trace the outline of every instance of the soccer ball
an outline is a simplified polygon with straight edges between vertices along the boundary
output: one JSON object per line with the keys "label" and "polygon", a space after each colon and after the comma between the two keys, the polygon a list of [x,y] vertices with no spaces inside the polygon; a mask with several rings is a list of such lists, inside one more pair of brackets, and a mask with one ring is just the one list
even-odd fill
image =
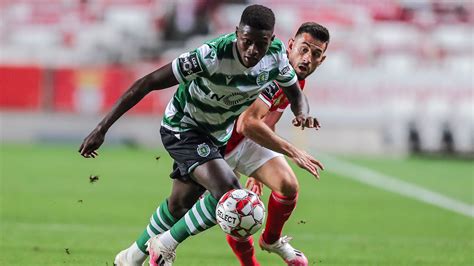
{"label": "soccer ball", "polygon": [[217,222],[223,231],[228,234],[241,238],[250,236],[257,232],[260,228],[265,217],[265,208],[263,202],[259,199],[258,195],[251,191],[246,189],[234,189],[223,195],[219,201],[216,210],[216,214]]}

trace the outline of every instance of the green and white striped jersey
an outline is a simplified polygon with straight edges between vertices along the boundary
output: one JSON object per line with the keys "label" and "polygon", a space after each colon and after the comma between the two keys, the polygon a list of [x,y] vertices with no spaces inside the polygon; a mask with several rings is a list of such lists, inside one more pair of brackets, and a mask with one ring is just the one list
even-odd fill
{"label": "green and white striped jersey", "polygon": [[261,91],[275,79],[282,86],[289,86],[297,82],[297,77],[287,58],[285,46],[281,41],[275,38],[266,54],[256,66],[247,69],[239,60],[236,43],[236,33],[225,35],[210,41],[190,52],[182,54],[172,62],[173,72],[180,84],[173,97],[168,104],[161,125],[175,132],[183,132],[191,129],[198,130],[210,136],[216,144],[220,146],[226,144],[231,135],[235,119],[256,99]]}

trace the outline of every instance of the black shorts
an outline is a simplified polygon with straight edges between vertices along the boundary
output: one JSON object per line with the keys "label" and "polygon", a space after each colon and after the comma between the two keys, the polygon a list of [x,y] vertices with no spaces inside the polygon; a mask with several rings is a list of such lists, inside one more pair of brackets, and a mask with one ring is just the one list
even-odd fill
{"label": "black shorts", "polygon": [[213,143],[210,137],[200,132],[192,130],[180,133],[175,132],[165,128],[162,126],[160,129],[161,138],[165,148],[174,160],[173,166],[173,170],[169,177],[174,179],[189,180],[190,174],[197,166],[214,159],[224,159],[225,146],[219,147]]}

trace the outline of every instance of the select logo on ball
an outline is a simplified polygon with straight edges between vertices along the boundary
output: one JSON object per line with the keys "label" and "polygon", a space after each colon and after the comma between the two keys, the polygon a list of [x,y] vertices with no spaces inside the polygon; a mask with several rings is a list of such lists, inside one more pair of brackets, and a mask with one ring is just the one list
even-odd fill
{"label": "select logo on ball", "polygon": [[222,209],[218,209],[217,211],[217,215],[221,221],[227,222],[229,225],[234,226],[238,224],[238,218],[236,214],[230,213],[226,214]]}

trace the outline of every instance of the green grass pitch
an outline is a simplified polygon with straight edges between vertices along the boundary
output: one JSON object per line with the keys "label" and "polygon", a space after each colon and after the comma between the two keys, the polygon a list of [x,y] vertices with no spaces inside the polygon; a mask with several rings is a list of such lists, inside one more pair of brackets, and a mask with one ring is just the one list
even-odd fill
{"label": "green grass pitch", "polygon": [[[81,159],[74,146],[18,145],[2,145],[0,156],[0,265],[112,265],[115,254],[135,240],[145,227],[151,214],[165,197],[169,195],[171,184],[168,174],[171,168],[171,160],[164,150],[147,150],[105,146],[97,159]],[[298,206],[285,228],[284,233],[294,237],[293,245],[305,252],[312,265],[474,265],[474,222],[472,218],[365,185],[335,174],[328,168],[318,182],[306,172],[295,169],[300,181],[301,188]],[[472,161],[462,161],[415,158],[402,159],[346,157],[344,159],[424,187],[469,204],[474,204],[474,167]],[[225,242],[224,234],[217,226],[201,234],[190,238],[179,247],[175,265],[239,265]],[[279,258],[257,249],[257,256],[262,265],[283,265]],[[89,175],[99,175],[99,181],[90,184]],[[269,193],[267,189],[263,196],[266,204]]]}

